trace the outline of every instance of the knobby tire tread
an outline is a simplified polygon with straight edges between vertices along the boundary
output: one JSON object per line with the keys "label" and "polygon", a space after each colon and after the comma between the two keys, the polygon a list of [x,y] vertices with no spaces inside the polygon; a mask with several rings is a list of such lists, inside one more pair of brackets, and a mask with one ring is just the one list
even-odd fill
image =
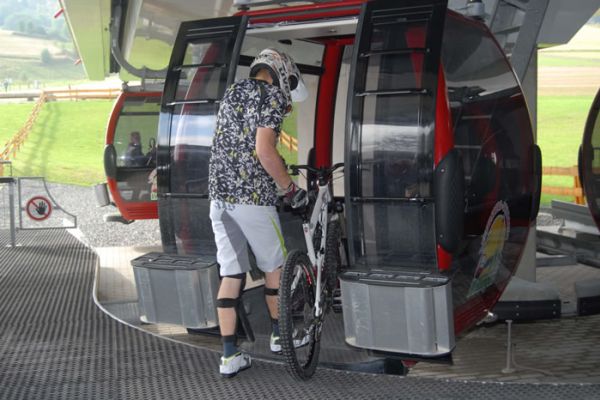
{"label": "knobby tire tread", "polygon": [[326,245],[324,265],[325,281],[328,285],[327,294],[330,298],[328,300],[330,305],[333,301],[333,294],[337,285],[337,276],[340,265],[340,256],[339,252],[341,232],[339,221],[333,221],[329,223],[326,241]]}
{"label": "knobby tire tread", "polygon": [[[307,270],[312,274],[312,269],[310,261],[306,253],[298,250],[293,250],[288,255],[283,267],[280,283],[279,314],[280,337],[282,352],[286,362],[286,367],[290,373],[295,379],[303,381],[309,379],[314,373],[317,367],[320,349],[320,341],[315,340],[315,331],[313,328],[313,334],[308,345],[303,347],[302,351],[308,351],[308,359],[305,365],[301,365],[298,360],[295,348],[293,344],[293,337],[294,325],[292,315],[291,304],[292,298],[291,287],[294,277],[294,269],[297,264],[302,263],[307,266]],[[311,275],[311,280],[314,284],[314,279]]]}

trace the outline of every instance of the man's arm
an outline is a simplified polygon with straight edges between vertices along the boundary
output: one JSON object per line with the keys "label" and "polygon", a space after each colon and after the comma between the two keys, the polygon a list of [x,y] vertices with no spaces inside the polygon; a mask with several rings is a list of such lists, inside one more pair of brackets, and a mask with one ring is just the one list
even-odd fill
{"label": "man's arm", "polygon": [[257,156],[262,166],[275,181],[280,188],[286,189],[292,182],[292,180],[288,173],[283,161],[276,148],[276,135],[274,129],[263,127],[258,127],[256,134],[256,150]]}

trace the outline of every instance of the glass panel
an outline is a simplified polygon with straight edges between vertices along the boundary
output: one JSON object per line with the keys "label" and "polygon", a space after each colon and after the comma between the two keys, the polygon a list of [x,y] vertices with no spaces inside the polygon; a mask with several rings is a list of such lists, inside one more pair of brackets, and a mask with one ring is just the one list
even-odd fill
{"label": "glass panel", "polygon": [[426,149],[423,129],[419,128],[418,123],[420,100],[420,96],[400,97],[369,97],[365,100],[363,124],[362,128],[360,197],[378,197],[405,198],[430,197],[430,173],[418,173],[431,169],[431,149]]}
{"label": "glass panel", "polygon": [[210,149],[216,123],[217,104],[187,104],[175,106],[172,116],[170,151],[171,159],[170,167],[171,175],[171,193],[184,193],[208,195],[208,167],[210,156]]}
{"label": "glass panel", "polygon": [[154,167],[156,163],[155,155],[156,151],[156,141],[159,111],[159,97],[150,100],[142,98],[138,101],[136,100],[126,101],[116,126],[113,144],[115,148],[117,156],[117,167]]}
{"label": "glass panel", "polygon": [[436,262],[435,247],[431,245],[434,233],[433,204],[422,203],[416,204],[408,203],[385,204],[381,203],[361,204],[353,203],[351,219],[360,223],[352,225],[358,230],[353,233],[355,254],[357,264],[372,268],[389,267],[418,268],[428,269],[434,267]]}
{"label": "glass panel", "polygon": [[372,268],[415,268],[429,270],[436,267],[434,224],[434,210],[431,187],[433,158],[432,130],[422,118],[424,104],[422,95],[386,95],[377,91],[415,89],[422,88],[423,53],[393,54],[394,51],[425,47],[426,24],[420,22],[380,24],[373,27],[370,52],[380,51],[384,54],[371,54],[368,59],[364,88],[377,93],[363,97],[361,127],[353,134],[352,159],[359,166],[351,182],[351,195],[362,200],[353,201],[352,210],[353,247],[356,264]]}
{"label": "glass panel", "polygon": [[[509,64],[489,32],[483,27],[449,13],[446,21],[442,57],[454,127],[455,148],[460,152],[464,165],[466,198],[464,234],[459,248],[463,249],[455,255],[451,269],[454,290],[453,295],[454,305],[463,304],[475,295],[504,280],[515,270],[527,238],[533,203],[534,179],[532,172],[532,155],[533,135],[525,99]],[[506,237],[499,245],[491,241],[500,232],[505,232]],[[478,283],[473,287],[473,282],[481,282],[480,275],[488,274],[489,278],[484,284]],[[501,214],[508,217],[501,220],[496,217]],[[486,250],[486,255],[476,248]]]}
{"label": "glass panel", "polygon": [[370,51],[401,49],[410,48],[425,48],[425,33],[429,24],[423,21],[418,22],[392,23],[374,25],[372,32]]}
{"label": "glass panel", "polygon": [[[518,157],[526,157],[522,153],[528,151],[529,147],[525,145],[519,147],[518,131],[528,129],[528,114],[522,96],[517,96],[518,88],[516,80],[508,64],[491,37],[478,27],[459,23],[452,18],[448,18],[446,37],[454,38],[443,47],[442,55],[446,72],[446,78],[453,115],[455,138],[455,146],[462,154],[468,194],[468,202],[471,207],[477,207],[480,202],[495,202],[496,196],[490,196],[498,187],[494,184],[499,178],[500,169],[513,165],[518,169],[522,166]],[[502,159],[516,153],[517,164],[500,165]],[[510,105],[504,99],[511,94],[515,95]]]}
{"label": "glass panel", "polygon": [[278,147],[280,153],[285,160],[287,164],[304,164],[308,162],[308,154],[314,143],[314,129],[316,102],[318,92],[319,76],[303,74],[303,78],[308,92],[308,98],[302,102],[294,103],[292,113],[285,118],[282,125],[282,133]]}
{"label": "glass panel", "polygon": [[[228,56],[224,52],[230,39],[227,37],[222,37],[207,41],[205,40],[201,41],[191,42],[187,45],[183,65],[188,67],[182,67],[177,85],[175,101],[203,99],[217,99],[226,80],[225,65],[228,61]],[[206,64],[209,66],[190,66],[190,65]]]}
{"label": "glass panel", "polygon": [[[185,7],[185,10],[171,2],[164,2],[160,0],[146,0],[128,3],[130,7],[137,9],[134,13],[136,17],[127,19],[128,29],[123,30],[125,35],[122,41],[122,52],[130,63],[137,68],[146,67],[157,70],[167,68],[179,26],[182,21],[211,18],[218,15],[230,15],[229,10],[232,5],[225,2],[195,2],[191,8]],[[122,67],[120,73],[123,81],[132,81],[139,80],[139,77],[128,74]]]}
{"label": "glass panel", "polygon": [[[403,89],[422,88],[422,72],[424,60],[424,53],[414,52],[409,54],[390,54],[378,55],[374,54],[369,57],[367,77],[365,89],[370,90]],[[413,24],[400,24],[376,25],[373,29],[371,47],[371,51],[385,50],[386,52],[400,49],[425,48],[426,24],[421,23]]]}
{"label": "glass panel", "polygon": [[113,143],[117,156],[117,167],[116,179],[119,192],[124,201],[133,202],[150,201],[151,185],[148,181],[149,174],[156,167],[156,141],[160,103],[160,96],[151,97],[133,97],[126,99],[121,111],[115,130]]}
{"label": "glass panel", "polygon": [[244,39],[242,46],[241,55],[248,56],[254,58],[265,48],[274,48],[290,55],[296,63],[314,66],[321,66],[322,62],[324,47],[322,44],[298,40],[291,40],[285,44],[277,40],[256,37],[252,37],[252,32],[248,30],[247,35]]}
{"label": "glass panel", "polygon": [[419,89],[422,87],[422,72],[424,57],[423,53],[413,53],[409,55],[405,54],[377,55],[373,55],[369,59],[366,86],[366,90]]}

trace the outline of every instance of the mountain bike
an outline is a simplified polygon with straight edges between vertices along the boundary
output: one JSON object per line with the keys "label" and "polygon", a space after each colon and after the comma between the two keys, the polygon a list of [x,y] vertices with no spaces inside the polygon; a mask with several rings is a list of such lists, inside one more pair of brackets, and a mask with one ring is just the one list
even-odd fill
{"label": "mountain bike", "polygon": [[335,202],[331,188],[333,172],[342,167],[344,163],[338,163],[329,168],[316,168],[306,165],[293,165],[289,167],[292,175],[298,175],[300,170],[304,170],[316,178],[316,186],[308,190],[309,203],[302,211],[295,210],[302,216],[302,227],[306,244],[306,251],[296,249],[289,252],[283,267],[280,283],[279,314],[280,340],[287,367],[292,376],[300,380],[308,380],[314,373],[318,363],[322,328],[325,317],[332,307],[334,294],[337,284],[337,273],[340,266],[340,250],[341,231],[339,215],[342,210],[342,204]]}

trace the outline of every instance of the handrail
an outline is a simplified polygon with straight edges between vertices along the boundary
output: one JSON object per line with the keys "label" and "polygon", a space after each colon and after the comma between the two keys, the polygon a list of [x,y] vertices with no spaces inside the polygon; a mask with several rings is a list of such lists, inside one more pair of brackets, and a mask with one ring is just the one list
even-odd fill
{"label": "handrail", "polygon": [[[28,136],[36,120],[43,105],[47,99],[46,94],[42,92],[25,123],[13,137],[9,139],[4,148],[0,154],[0,161],[7,161],[15,158],[16,154],[24,143]],[[5,163],[0,163],[0,176],[4,176],[4,167]]]}
{"label": "handrail", "polygon": [[68,99],[74,100],[89,99],[111,99],[115,98],[120,94],[121,90],[120,88],[109,88],[87,89],[71,88],[70,86],[68,89],[48,90],[44,92],[49,100]]}
{"label": "handrail", "polygon": [[282,130],[279,139],[280,143],[287,148],[290,152],[294,151],[298,152],[298,140],[292,136],[291,136]]}

